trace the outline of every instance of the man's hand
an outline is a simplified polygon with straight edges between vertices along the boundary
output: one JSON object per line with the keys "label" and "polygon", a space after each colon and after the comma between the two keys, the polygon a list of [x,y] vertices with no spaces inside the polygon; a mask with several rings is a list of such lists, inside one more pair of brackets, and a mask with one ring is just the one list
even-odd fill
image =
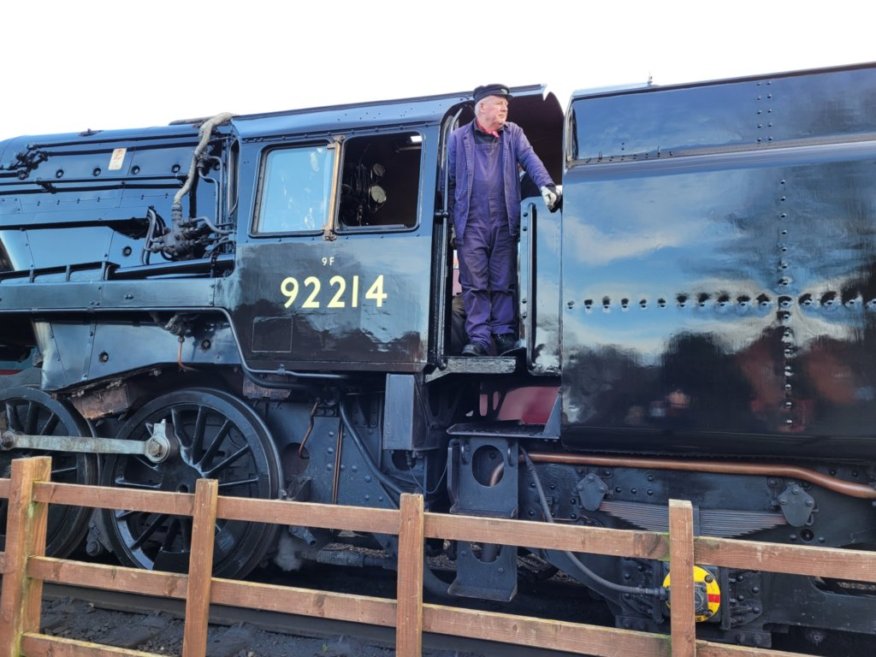
{"label": "man's hand", "polygon": [[562,199],[562,191],[561,186],[550,185],[541,187],[540,190],[541,194],[546,205],[550,212],[554,212],[560,208]]}

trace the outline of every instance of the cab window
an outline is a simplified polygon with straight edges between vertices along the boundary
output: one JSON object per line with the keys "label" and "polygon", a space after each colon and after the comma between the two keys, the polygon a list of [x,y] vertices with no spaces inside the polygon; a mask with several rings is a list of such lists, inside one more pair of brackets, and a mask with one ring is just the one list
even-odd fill
{"label": "cab window", "polygon": [[345,144],[337,228],[341,231],[363,231],[411,228],[416,226],[419,193],[422,144],[422,137],[418,132],[351,137]]}
{"label": "cab window", "polygon": [[332,178],[334,167],[335,149],[321,145],[270,150],[265,160],[260,200],[255,227],[256,234],[269,234],[299,232],[316,232],[322,230],[328,221],[331,204]]}

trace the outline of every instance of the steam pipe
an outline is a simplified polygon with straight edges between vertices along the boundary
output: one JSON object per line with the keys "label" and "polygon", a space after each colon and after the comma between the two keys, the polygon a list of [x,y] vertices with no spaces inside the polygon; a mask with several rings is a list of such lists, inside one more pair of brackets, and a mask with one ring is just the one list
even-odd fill
{"label": "steam pipe", "polygon": [[779,477],[800,479],[840,494],[861,499],[876,500],[876,489],[864,484],[858,484],[820,473],[812,469],[785,464],[738,463],[732,462],[626,457],[584,455],[585,454],[556,454],[548,452],[530,452],[529,457],[535,463],[547,463],[582,466],[622,467],[680,471]]}

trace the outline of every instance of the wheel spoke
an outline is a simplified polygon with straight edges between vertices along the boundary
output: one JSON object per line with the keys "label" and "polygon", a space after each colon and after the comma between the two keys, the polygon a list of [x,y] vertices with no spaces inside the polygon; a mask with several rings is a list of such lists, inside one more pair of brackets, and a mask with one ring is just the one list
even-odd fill
{"label": "wheel spoke", "polygon": [[192,439],[191,444],[191,455],[192,461],[197,462],[200,460],[203,449],[203,445],[207,415],[207,409],[203,406],[199,406]]}
{"label": "wheel spoke", "polygon": [[79,468],[74,465],[72,466],[53,468],[51,472],[52,476],[52,479],[56,479],[58,476],[77,472]]}
{"label": "wheel spoke", "polygon": [[202,466],[210,462],[218,451],[221,444],[230,431],[233,426],[232,422],[230,420],[226,419],[223,424],[217,432],[206,451],[204,453],[202,457],[197,463]]}
{"label": "wheel spoke", "polygon": [[166,514],[158,514],[148,524],[140,535],[129,547],[133,550],[139,549],[148,538],[151,537],[160,526],[169,516]]}
{"label": "wheel spoke", "polygon": [[43,435],[52,435],[59,422],[59,418],[55,413],[51,413],[41,428],[39,429],[38,434]]}
{"label": "wheel spoke", "polygon": [[213,477],[213,475],[229,466],[235,461],[245,454],[251,452],[251,446],[248,443],[238,450],[212,467],[204,471],[204,477],[209,478]]}
{"label": "wheel spoke", "polygon": [[180,533],[181,519],[177,517],[172,517],[163,542],[162,543],[162,550],[171,550],[174,541]]}
{"label": "wheel spoke", "polygon": [[232,481],[228,481],[219,483],[218,487],[221,491],[229,488],[246,485],[256,484],[260,481],[258,477],[252,477],[252,478],[240,480]]}
{"label": "wheel spoke", "polygon": [[184,446],[191,446],[192,441],[186,432],[184,426],[184,424],[181,418],[181,409],[177,406],[171,407],[171,422],[175,433],[177,437]]}
{"label": "wheel spoke", "polygon": [[27,410],[24,428],[25,433],[29,433],[31,434],[35,432],[37,419],[38,418],[39,408],[33,401],[28,401]]}
{"label": "wheel spoke", "polygon": [[14,430],[20,430],[21,428],[20,418],[18,416],[16,407],[9,399],[5,403],[5,410],[8,423],[7,429]]}
{"label": "wheel spoke", "polygon": [[126,479],[124,475],[120,475],[114,479],[114,485],[122,487],[151,490],[160,490],[161,484],[159,483],[151,484],[143,482],[138,482]]}

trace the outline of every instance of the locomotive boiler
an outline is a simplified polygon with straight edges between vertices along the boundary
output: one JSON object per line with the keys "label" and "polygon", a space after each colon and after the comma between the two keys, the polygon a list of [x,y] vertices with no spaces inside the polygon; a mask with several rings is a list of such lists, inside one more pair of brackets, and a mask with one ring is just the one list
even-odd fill
{"label": "locomotive boiler", "polygon": [[[575,93],[564,110],[555,96],[536,86],[515,88],[510,112],[564,191],[563,211],[550,214],[537,194],[523,199],[518,291],[520,349],[507,356],[460,358],[455,339],[453,248],[445,189],[447,136],[472,116],[471,97],[458,94],[243,116],[226,115],[154,128],[17,138],[0,143],[0,373],[2,459],[51,451],[56,481],[192,493],[198,477],[218,478],[220,494],[394,508],[401,492],[419,492],[432,511],[596,526],[666,530],[669,498],[692,501],[697,535],[872,550],[876,530],[876,66],[866,65],[664,87],[646,86]],[[711,586],[697,611],[702,637],[768,647],[772,634],[794,626],[876,634],[876,591],[851,582],[706,567],[698,580]],[[463,543],[428,546],[431,555],[451,557],[452,576],[427,572],[427,586],[438,594],[510,601],[523,568],[565,572],[604,598],[620,627],[666,630],[665,563]],[[308,561],[363,566],[392,564],[395,537],[336,534],[315,528],[224,522],[217,527],[214,574],[239,578],[270,559],[289,571]],[[123,564],[170,571],[188,567],[189,521],[166,515],[56,507],[49,516],[48,553],[112,551]],[[380,551],[332,550],[344,542]]]}

